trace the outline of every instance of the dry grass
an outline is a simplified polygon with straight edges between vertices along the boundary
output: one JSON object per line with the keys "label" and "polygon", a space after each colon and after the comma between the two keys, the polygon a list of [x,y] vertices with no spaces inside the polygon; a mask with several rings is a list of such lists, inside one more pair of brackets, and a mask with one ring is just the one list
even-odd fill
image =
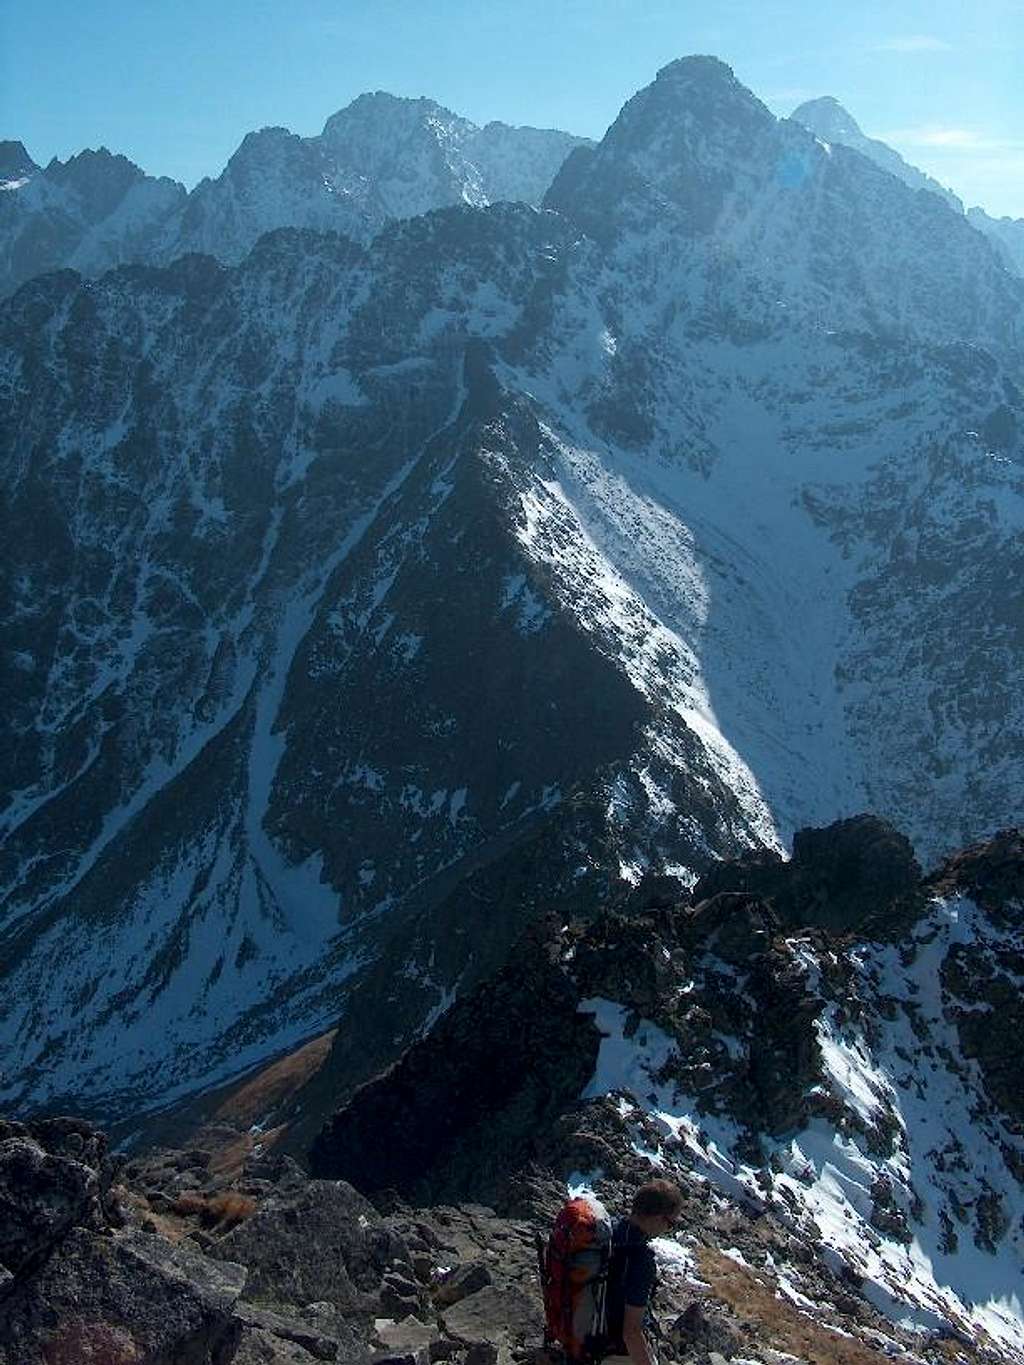
{"label": "dry grass", "polygon": [[[713,1249],[704,1247],[697,1252],[700,1267],[714,1294],[729,1306],[738,1319],[751,1325],[758,1341],[795,1356],[808,1365],[874,1365],[878,1362],[891,1362],[891,1357],[863,1343],[839,1336],[803,1313],[794,1305],[778,1297],[773,1287],[761,1281],[755,1273]],[[950,1340],[930,1340],[929,1355],[948,1361],[950,1365],[979,1365],[993,1360],[991,1353],[979,1352]]]}
{"label": "dry grass", "polygon": [[229,1093],[212,1115],[216,1121],[251,1125],[273,1110],[303,1085],[321,1068],[329,1052],[337,1030],[332,1030],[309,1042],[294,1052],[273,1063]]}
{"label": "dry grass", "polygon": [[195,1142],[211,1152],[210,1173],[228,1177],[236,1176],[252,1153],[258,1139],[250,1133],[240,1133],[228,1141],[221,1137],[217,1140],[210,1140],[205,1130],[201,1129],[195,1136]]}
{"label": "dry grass", "polygon": [[174,1210],[180,1217],[197,1217],[203,1227],[224,1232],[239,1224],[255,1212],[257,1205],[254,1198],[233,1190],[211,1195],[194,1192],[185,1192],[175,1201]]}
{"label": "dry grass", "polygon": [[754,1326],[758,1341],[794,1355],[811,1365],[877,1365],[891,1360],[885,1354],[832,1332],[801,1313],[793,1304],[777,1297],[775,1291],[750,1271],[715,1250],[704,1248],[698,1253],[702,1276],[710,1283],[713,1294],[727,1304],[738,1318]]}

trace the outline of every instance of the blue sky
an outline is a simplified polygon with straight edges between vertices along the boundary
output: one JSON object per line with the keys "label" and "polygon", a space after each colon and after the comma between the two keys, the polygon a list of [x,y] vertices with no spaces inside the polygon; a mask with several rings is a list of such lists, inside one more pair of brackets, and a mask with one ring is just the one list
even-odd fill
{"label": "blue sky", "polygon": [[881,137],[963,196],[997,214],[1024,215],[1024,0],[854,0],[827,5],[818,0],[720,0],[699,5],[683,0],[274,0],[0,0],[0,137],[20,138],[38,162],[100,144],[123,152],[153,174],[169,174],[191,186],[203,175],[216,175],[247,131],[275,123],[305,135],[319,132],[327,116],[368,88],[431,97],[479,123],[495,118],[600,136],[628,97],[674,57],[698,51],[719,55],[776,113],[787,114],[803,99],[830,93],[842,101],[868,134]]}

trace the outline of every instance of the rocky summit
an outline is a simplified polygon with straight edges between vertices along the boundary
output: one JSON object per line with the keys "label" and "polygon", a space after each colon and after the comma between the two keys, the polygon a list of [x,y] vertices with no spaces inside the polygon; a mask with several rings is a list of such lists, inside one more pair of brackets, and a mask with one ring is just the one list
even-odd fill
{"label": "rocky summit", "polygon": [[[455,1003],[429,1034],[351,1095],[306,1151],[297,1136],[309,1091],[297,1091],[249,1128],[222,1117],[193,1131],[188,1145],[117,1157],[88,1123],[60,1118],[0,1124],[0,1361],[7,1365],[65,1362],[300,1365],[305,1361],[546,1365],[535,1245],[569,1191],[591,1188],[616,1212],[627,1209],[632,1189],[655,1172],[677,1180],[685,1200],[679,1230],[653,1243],[659,1270],[654,1327],[660,1359],[682,1365],[905,1362],[909,1365],[1024,1361],[1018,1287],[1024,1261],[1024,1138],[1012,1056],[1024,940],[1024,835],[1011,829],[950,859],[929,877],[891,878],[891,858],[867,859],[864,824],[804,832],[801,877],[823,887],[838,861],[861,868],[844,887],[846,909],[829,914],[827,890],[801,924],[784,876],[754,891],[714,890],[706,898],[663,876],[624,888],[599,917],[555,914],[530,930],[505,968]],[[860,929],[841,927],[854,891],[867,909]],[[750,859],[721,865],[723,879],[753,876]],[[874,821],[870,844],[883,851],[886,832]]]}
{"label": "rocky summit", "polygon": [[[536,1341],[531,1239],[571,1182],[596,1184],[618,1208],[651,1164],[683,1180],[691,1209],[683,1239],[661,1250],[677,1270],[678,1358],[1009,1358],[1020,1349],[1020,873],[1024,499],[1024,282],[972,220],[884,158],[774,115],[713,56],[669,63],[593,145],[555,132],[473,125],[431,101],[365,94],[309,139],[272,127],[247,136],[221,177],[188,193],[101,149],[40,169],[16,141],[0,145],[0,258],[9,295],[0,314],[0,685],[0,1101],[6,1113],[6,1345],[10,1358],[163,1360],[356,1359],[365,1351],[503,1362]],[[142,1165],[116,1171],[98,1132]]]}

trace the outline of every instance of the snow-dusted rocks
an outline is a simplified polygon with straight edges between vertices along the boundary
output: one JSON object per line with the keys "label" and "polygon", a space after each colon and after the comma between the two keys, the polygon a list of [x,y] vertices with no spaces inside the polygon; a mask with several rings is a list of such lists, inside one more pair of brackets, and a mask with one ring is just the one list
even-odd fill
{"label": "snow-dusted rocks", "polygon": [[328,119],[321,136],[302,138],[280,127],[248,133],[220,176],[201,181],[190,194],[173,181],[148,177],[124,158],[90,151],[39,170],[19,142],[0,143],[0,297],[36,274],[67,267],[91,276],[123,264],[164,265],[187,253],[202,253],[237,264],[266,232],[288,227],[340,233],[365,244],[388,222],[456,204],[482,206],[505,199],[538,205],[567,153],[584,140],[562,132],[492,123],[482,129],[428,99],[404,99],[380,92],[364,95]]}
{"label": "snow-dusted rocks", "polygon": [[[925,190],[942,198],[956,214],[963,214],[964,206],[958,197],[931,177],[905,161],[901,155],[879,140],[866,137],[850,114],[831,96],[802,103],[791,115],[792,120],[813,131],[829,148],[834,144],[852,148],[915,190]],[[966,212],[967,221],[989,239],[1002,263],[1018,275],[1024,274],[1024,221],[1004,217],[997,220],[975,205]]]}
{"label": "snow-dusted rocks", "polygon": [[[686,1194],[683,1247],[669,1247],[693,1280],[696,1262],[715,1287],[730,1257],[761,1287],[799,1309],[806,1325],[890,1353],[940,1354],[951,1335],[982,1360],[1024,1360],[1024,1327],[1017,1288],[1024,1263],[1024,1161],[1018,1095],[1010,1092],[1005,1062],[1018,1031],[1024,864],[1020,831],[1008,831],[955,857],[930,879],[917,880],[898,922],[888,915],[882,867],[871,933],[836,935],[797,923],[783,884],[762,899],[740,891],[644,909],[636,891],[587,924],[559,913],[545,942],[522,943],[512,968],[455,1004],[430,1036],[343,1105],[314,1148],[320,1170],[429,1199],[474,1197],[503,1208],[528,1205],[549,1173],[621,1207],[638,1181],[655,1172],[678,1179]],[[827,889],[836,847],[849,834],[841,826],[804,834],[803,876]],[[494,1036],[505,1027],[512,1059],[531,1030],[549,1033],[530,1066],[493,1067]],[[580,1055],[593,1055],[592,1027],[602,1035],[596,1065],[575,1102],[564,1097]],[[781,1327],[774,1314],[763,1320],[751,1356],[758,1361]],[[810,918],[840,924],[825,888]],[[1004,1063],[975,1045],[982,1036],[1004,1045]],[[578,1011],[575,1027],[563,1014],[573,998]]]}

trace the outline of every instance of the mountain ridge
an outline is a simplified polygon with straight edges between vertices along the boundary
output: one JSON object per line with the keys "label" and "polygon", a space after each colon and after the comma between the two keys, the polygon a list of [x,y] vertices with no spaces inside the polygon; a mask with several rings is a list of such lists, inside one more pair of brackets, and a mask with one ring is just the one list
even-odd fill
{"label": "mountain ridge", "polygon": [[55,158],[44,169],[35,166],[20,143],[2,143],[12,172],[2,171],[5,195],[0,201],[0,291],[7,294],[38,273],[70,266],[92,275],[122,264],[167,265],[177,256],[201,251],[236,264],[265,232],[287,227],[339,231],[365,244],[392,218],[410,216],[455,203],[512,199],[538,203],[569,148],[585,140],[557,131],[492,122],[482,129],[427,98],[411,99],[379,92],[364,94],[328,118],[320,135],[305,138],[280,127],[248,132],[219,177],[205,178],[189,192],[175,182],[148,176],[127,159],[102,149],[82,151],[64,163]]}

